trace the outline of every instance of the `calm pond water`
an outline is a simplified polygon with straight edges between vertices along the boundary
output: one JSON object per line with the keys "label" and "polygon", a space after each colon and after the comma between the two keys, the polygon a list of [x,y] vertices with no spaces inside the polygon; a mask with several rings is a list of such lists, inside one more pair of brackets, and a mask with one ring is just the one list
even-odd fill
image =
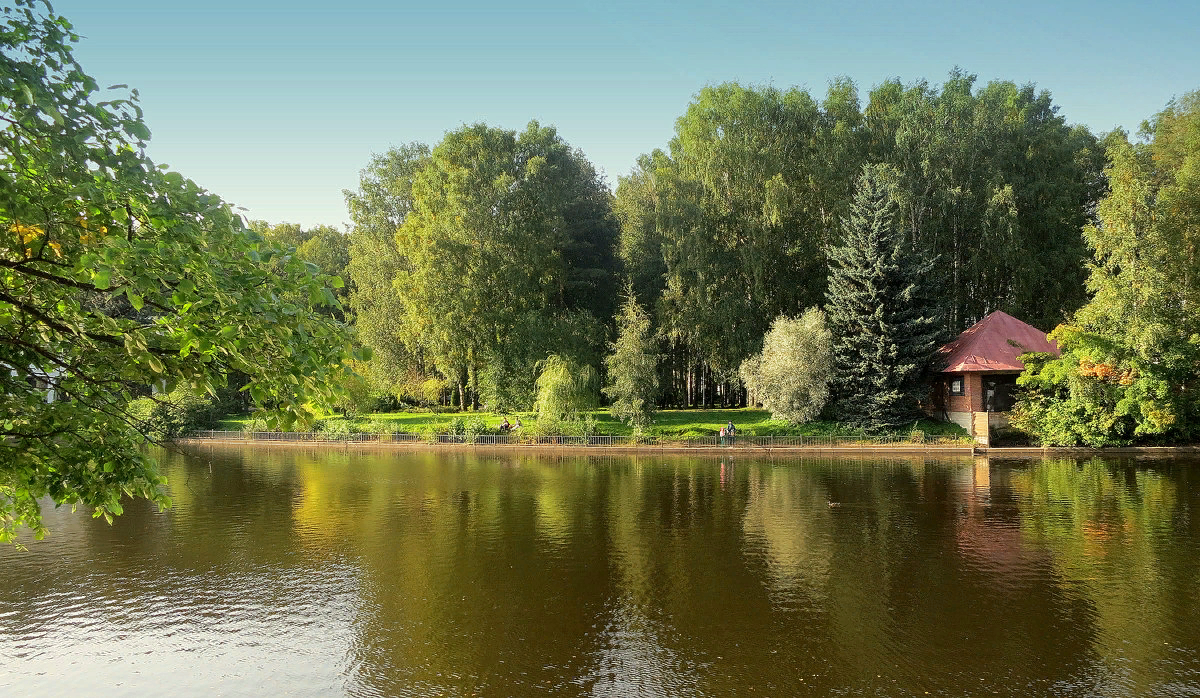
{"label": "calm pond water", "polygon": [[52,535],[23,552],[0,548],[0,696],[432,696],[739,696],[1200,695],[1200,517],[1200,461],[869,458],[726,458],[711,455],[569,456],[529,453],[347,451],[225,446],[162,453],[175,506],[164,514],[136,502],[111,526],[80,513],[48,510]]}

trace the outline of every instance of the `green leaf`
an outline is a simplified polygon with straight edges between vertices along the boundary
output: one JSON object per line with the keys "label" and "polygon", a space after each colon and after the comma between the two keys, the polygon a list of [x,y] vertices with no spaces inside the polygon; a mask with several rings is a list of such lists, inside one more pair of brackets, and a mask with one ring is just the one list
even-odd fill
{"label": "green leaf", "polygon": [[46,114],[50,116],[55,125],[62,127],[65,122],[64,118],[60,111],[47,99],[38,105]]}
{"label": "green leaf", "polygon": [[100,290],[106,290],[110,287],[111,273],[110,269],[97,269],[93,275],[93,285]]}
{"label": "green leaf", "polygon": [[127,124],[127,131],[132,135],[140,140],[145,141],[150,139],[151,133],[144,123],[137,121]]}
{"label": "green leaf", "polygon": [[165,367],[161,360],[151,354],[148,359],[148,364],[153,371],[160,374],[165,371]]}
{"label": "green leaf", "polygon": [[126,293],[128,299],[135,311],[139,311],[143,308],[144,304],[143,298],[131,289],[127,288]]}

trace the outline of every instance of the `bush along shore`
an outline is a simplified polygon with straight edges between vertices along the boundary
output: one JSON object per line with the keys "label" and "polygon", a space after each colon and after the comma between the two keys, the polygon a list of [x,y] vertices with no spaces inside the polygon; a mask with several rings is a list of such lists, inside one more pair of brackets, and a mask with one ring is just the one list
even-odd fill
{"label": "bush along shore", "polygon": [[422,445],[426,446],[449,445],[534,447],[695,448],[742,448],[746,449],[805,448],[832,449],[973,448],[974,441],[967,437],[931,436],[917,430],[907,435],[864,436],[794,436],[674,437],[597,435],[587,436],[520,434],[428,434],[392,433],[266,432],[208,430],[193,432],[182,440],[270,443],[371,444]]}
{"label": "bush along shore", "polygon": [[[729,446],[741,445],[782,446],[923,444],[970,445],[970,437],[957,425],[925,420],[915,422],[910,429],[884,434],[871,434],[831,422],[812,422],[797,426],[771,418],[769,411],[753,409],[683,410],[658,412],[655,423],[644,429],[636,429],[614,419],[604,410],[588,411],[571,420],[538,420],[535,414],[400,412],[353,417],[328,417],[316,420],[312,427],[285,431],[268,429],[264,420],[252,418],[227,418],[214,430],[193,430],[190,437],[274,441],[332,441],[520,445],[601,445],[624,446],[650,445]],[[722,437],[721,429],[732,423],[737,431]]]}

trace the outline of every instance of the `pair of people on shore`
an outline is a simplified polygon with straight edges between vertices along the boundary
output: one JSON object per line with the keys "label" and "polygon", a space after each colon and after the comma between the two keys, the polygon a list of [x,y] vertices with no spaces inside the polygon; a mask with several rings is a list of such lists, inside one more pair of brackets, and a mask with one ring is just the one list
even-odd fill
{"label": "pair of people on shore", "polygon": [[735,442],[737,428],[729,421],[726,426],[720,429],[720,441],[721,445],[733,445]]}

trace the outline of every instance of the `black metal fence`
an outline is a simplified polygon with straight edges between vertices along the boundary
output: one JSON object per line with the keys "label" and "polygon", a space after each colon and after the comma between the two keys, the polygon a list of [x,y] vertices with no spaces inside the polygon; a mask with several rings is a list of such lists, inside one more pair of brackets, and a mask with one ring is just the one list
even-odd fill
{"label": "black metal fence", "polygon": [[593,436],[498,434],[418,434],[398,432],[384,433],[282,432],[261,432],[205,430],[191,433],[189,438],[226,441],[255,442],[288,442],[394,444],[414,443],[486,446],[536,446],[650,448],[733,448],[756,449],[791,448],[865,449],[874,448],[919,448],[972,447],[972,440],[961,437],[930,436],[921,434],[890,436],[769,436],[701,437],[674,439],[668,437],[591,435]]}

